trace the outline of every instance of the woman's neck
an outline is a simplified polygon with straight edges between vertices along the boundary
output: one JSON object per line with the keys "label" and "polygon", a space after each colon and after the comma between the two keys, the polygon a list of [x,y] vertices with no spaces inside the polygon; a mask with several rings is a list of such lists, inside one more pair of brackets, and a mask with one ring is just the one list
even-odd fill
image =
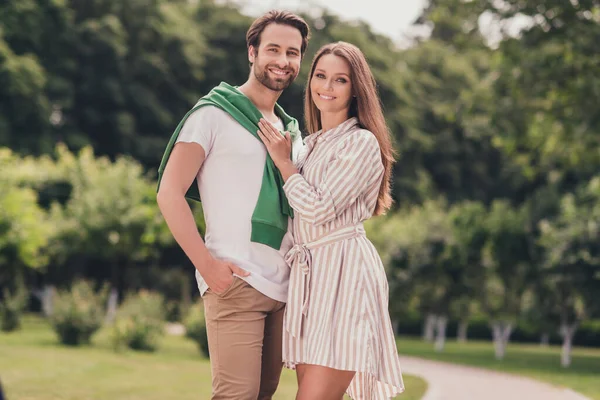
{"label": "woman's neck", "polygon": [[321,113],[321,126],[323,131],[327,131],[334,128],[339,125],[345,121],[349,118],[349,114],[347,109],[338,112],[332,113]]}

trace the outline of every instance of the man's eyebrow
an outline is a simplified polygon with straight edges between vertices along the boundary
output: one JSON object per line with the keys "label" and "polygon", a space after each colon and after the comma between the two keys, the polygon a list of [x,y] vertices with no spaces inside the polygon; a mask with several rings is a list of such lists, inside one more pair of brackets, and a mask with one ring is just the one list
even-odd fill
{"label": "man's eyebrow", "polygon": [[[278,44],[274,43],[269,43],[264,47],[273,47],[280,48],[282,47]],[[299,52],[300,52],[299,48],[291,47],[288,49],[293,50]]]}

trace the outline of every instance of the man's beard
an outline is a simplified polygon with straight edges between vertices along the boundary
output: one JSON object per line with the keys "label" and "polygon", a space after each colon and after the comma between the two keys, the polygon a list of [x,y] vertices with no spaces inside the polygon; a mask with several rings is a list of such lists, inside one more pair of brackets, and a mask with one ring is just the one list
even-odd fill
{"label": "man's beard", "polygon": [[257,58],[254,67],[254,74],[257,80],[266,87],[271,90],[276,91],[282,91],[291,85],[291,83],[295,80],[296,76],[293,70],[287,69],[284,71],[288,71],[291,73],[286,77],[278,78],[274,78],[270,77],[268,69],[270,66],[268,65],[261,69],[257,68],[258,60]]}

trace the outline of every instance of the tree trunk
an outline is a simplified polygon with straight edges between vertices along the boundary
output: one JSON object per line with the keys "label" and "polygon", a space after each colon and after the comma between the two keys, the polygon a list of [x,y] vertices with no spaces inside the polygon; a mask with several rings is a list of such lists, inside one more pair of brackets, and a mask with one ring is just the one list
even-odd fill
{"label": "tree trunk", "polygon": [[507,345],[513,328],[512,323],[508,322],[498,321],[492,321],[492,331],[494,343],[495,352],[495,356],[497,360],[502,360],[505,355]]}
{"label": "tree trunk", "polygon": [[468,321],[469,320],[464,320],[459,322],[457,333],[457,341],[460,343],[466,343],[467,341]]}
{"label": "tree trunk", "polygon": [[577,323],[570,324],[572,325],[564,324],[562,325],[560,331],[563,341],[561,355],[561,366],[565,368],[569,367],[571,363],[572,340],[577,328]]}
{"label": "tree trunk", "polygon": [[437,316],[436,327],[435,350],[439,352],[443,351],[445,343],[446,332],[447,322],[447,316]]}
{"label": "tree trunk", "polygon": [[436,316],[432,314],[427,314],[426,318],[424,322],[423,335],[424,340],[428,342],[433,342],[434,338],[435,330]]}
{"label": "tree trunk", "polygon": [[549,334],[545,332],[546,333],[542,333],[540,340],[540,346],[543,347],[548,347],[549,345]]}
{"label": "tree trunk", "polygon": [[399,325],[399,320],[397,319],[393,319],[392,322],[392,327],[394,336],[398,335]]}
{"label": "tree trunk", "polygon": [[116,316],[118,301],[118,291],[116,287],[112,287],[108,299],[107,306],[107,310],[105,319],[106,323],[112,323],[114,320]]}
{"label": "tree trunk", "polygon": [[48,316],[52,315],[53,307],[53,298],[56,290],[53,285],[45,285],[43,289],[42,296],[42,309],[44,316],[48,317]]}
{"label": "tree trunk", "polygon": [[[190,281],[188,275],[182,275],[181,299],[184,310],[186,314],[189,310],[192,304],[191,290],[190,285]],[[182,315],[183,318],[186,315]]]}

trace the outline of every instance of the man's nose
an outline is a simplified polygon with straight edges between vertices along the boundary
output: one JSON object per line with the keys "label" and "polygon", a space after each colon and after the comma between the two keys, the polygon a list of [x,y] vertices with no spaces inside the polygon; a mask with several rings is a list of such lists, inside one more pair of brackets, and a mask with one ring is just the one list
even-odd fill
{"label": "man's nose", "polygon": [[276,60],[276,63],[278,67],[284,69],[289,65],[289,61],[287,56],[285,54],[281,54]]}

